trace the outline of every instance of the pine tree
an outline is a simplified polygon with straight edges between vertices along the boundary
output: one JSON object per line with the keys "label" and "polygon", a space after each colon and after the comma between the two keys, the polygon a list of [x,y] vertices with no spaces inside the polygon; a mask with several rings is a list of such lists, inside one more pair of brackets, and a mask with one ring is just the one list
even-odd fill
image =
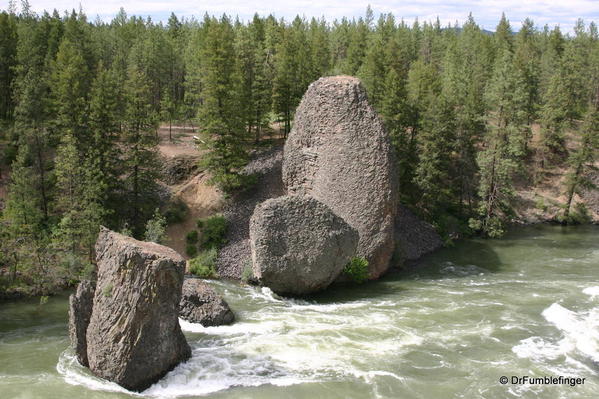
{"label": "pine tree", "polygon": [[504,13],[503,12],[499,23],[496,28],[494,36],[498,56],[501,57],[505,50],[512,51],[513,49],[513,34],[511,26]]}
{"label": "pine tree", "polygon": [[310,51],[310,63],[313,69],[311,72],[311,80],[315,80],[320,77],[325,76],[331,67],[331,54],[329,42],[329,33],[326,22],[324,18],[319,20],[312,18],[309,27],[308,36]]}
{"label": "pine tree", "polygon": [[514,172],[517,168],[517,164],[510,152],[510,142],[502,130],[490,130],[485,138],[484,143],[484,149],[478,153],[477,160],[480,170],[479,195],[481,199],[478,210],[478,218],[470,218],[470,227],[489,237],[498,237],[503,234],[505,221],[512,216],[512,202],[514,194],[512,180]]}
{"label": "pine tree", "polygon": [[428,101],[441,93],[441,82],[439,76],[439,72],[435,66],[420,59],[411,64],[408,76],[407,83],[408,99],[418,116],[418,121],[423,119],[419,116],[423,114],[428,107]]}
{"label": "pine tree", "polygon": [[415,113],[407,99],[406,79],[401,77],[394,69],[390,69],[384,82],[385,88],[381,106],[381,115],[389,132],[394,147],[397,155],[398,162],[400,193],[404,203],[411,204],[415,204],[415,189],[413,181],[416,166],[418,158],[416,135],[416,126],[417,122]]}
{"label": "pine tree", "polygon": [[168,121],[169,127],[169,141],[172,142],[172,128],[173,122],[177,115],[177,105],[170,89],[166,88],[163,92],[161,99],[160,105],[161,115],[162,120]]}
{"label": "pine tree", "polygon": [[480,179],[478,191],[480,199],[477,218],[470,219],[470,226],[488,236],[497,237],[503,234],[505,222],[513,216],[512,202],[514,194],[513,181],[516,173],[522,170],[522,160],[526,150],[526,143],[530,136],[529,129],[526,125],[526,113],[523,105],[526,101],[526,94],[521,83],[521,78],[513,66],[513,56],[509,50],[505,49],[498,61],[487,92],[487,98],[494,120],[483,140],[483,150],[479,152],[477,159],[480,172]]}
{"label": "pine tree", "polygon": [[2,93],[0,100],[0,120],[11,120],[13,116],[14,106],[14,99],[12,93],[12,86],[15,78],[14,73],[16,62],[17,27],[14,16],[3,11],[0,15],[0,93]]}
{"label": "pine tree", "polygon": [[77,139],[79,148],[87,148],[89,141],[87,127],[87,95],[89,88],[87,65],[82,54],[75,44],[66,39],[61,42],[51,76],[51,85],[53,93],[53,103],[52,112],[56,119],[56,127],[61,133],[68,129]]}
{"label": "pine tree", "polygon": [[202,98],[203,102],[198,112],[198,117],[204,137],[204,145],[208,151],[204,160],[205,166],[213,173],[213,181],[227,191],[237,188],[242,185],[242,178],[239,172],[247,161],[247,154],[244,143],[245,131],[238,101],[237,92],[239,85],[239,78],[236,73],[234,53],[234,34],[233,29],[227,17],[223,17],[220,21],[213,20],[208,24],[205,38],[200,55],[203,67],[202,82]]}
{"label": "pine tree", "polygon": [[535,38],[535,30],[534,23],[529,19],[525,19],[519,32],[517,33],[515,43],[515,65],[523,79],[522,80],[526,94],[526,100],[525,107],[527,122],[530,125],[537,116],[540,92],[541,59]]}
{"label": "pine tree", "polygon": [[486,107],[484,99],[484,94],[488,77],[488,65],[491,59],[490,52],[485,42],[485,38],[481,30],[471,17],[463,26],[461,36],[449,43],[443,64],[442,94],[452,105],[456,119],[456,131],[454,183],[459,193],[459,202],[461,217],[471,214],[476,194],[476,176],[478,169],[476,162],[476,144],[485,133]]}
{"label": "pine tree", "polygon": [[455,147],[455,118],[451,104],[442,97],[435,97],[429,100],[427,109],[423,116],[422,128],[418,137],[418,146],[419,160],[415,175],[415,181],[421,195],[417,205],[428,221],[440,224],[443,215],[447,214],[450,209],[456,205],[456,196],[452,176]]}
{"label": "pine tree", "polygon": [[34,280],[34,284],[40,289],[48,279],[46,275],[51,265],[51,261],[47,257],[47,239],[46,218],[38,195],[37,176],[30,162],[31,152],[28,143],[22,142],[15,160],[12,165],[11,178],[8,189],[8,195],[5,207],[2,213],[2,227],[5,234],[3,246],[11,252],[9,256],[13,263],[13,280],[15,279],[18,271],[23,271]]}
{"label": "pine tree", "polygon": [[33,168],[30,164],[30,147],[24,142],[19,148],[17,156],[11,167],[12,172],[8,190],[8,196],[5,209],[2,215],[12,234],[16,239],[20,236],[27,237],[32,236],[38,231],[43,230],[45,217],[37,191],[36,183],[36,179]]}
{"label": "pine tree", "polygon": [[67,132],[62,138],[62,142],[58,149],[56,159],[56,172],[58,194],[56,207],[61,216],[58,224],[54,232],[56,246],[72,256],[85,256],[89,262],[93,262],[93,250],[99,228],[106,213],[101,204],[101,194],[104,189],[96,177],[96,170],[93,165],[81,158],[77,145],[77,140],[71,132]]}
{"label": "pine tree", "polygon": [[[114,70],[106,70],[101,63],[92,85],[89,106],[89,127],[92,143],[88,151],[86,158],[87,165],[94,173],[93,179],[97,187],[103,189],[99,194],[99,200],[106,212],[106,216],[117,215],[117,211],[121,206],[121,197],[124,190],[120,178],[124,171],[121,163],[122,153],[119,143],[120,135],[120,100],[122,91],[118,85],[118,79]],[[109,222],[105,219],[108,224],[116,227],[115,221]]]}
{"label": "pine tree", "polygon": [[543,165],[547,167],[547,162],[551,162],[555,155],[563,154],[566,151],[565,144],[564,130],[567,124],[569,104],[568,102],[569,96],[567,92],[567,84],[565,75],[563,69],[559,69],[551,78],[541,111],[540,119],[541,129],[541,148]]}
{"label": "pine tree", "polygon": [[379,109],[382,100],[384,88],[384,79],[380,77],[385,77],[389,66],[389,61],[386,56],[386,49],[390,42],[392,43],[392,39],[394,32],[394,19],[387,20],[386,16],[381,15],[380,19],[369,43],[362,65],[358,71],[358,75],[362,80],[369,94],[369,99],[375,108]]}
{"label": "pine tree", "polygon": [[283,37],[278,47],[275,60],[275,74],[273,82],[273,110],[283,118],[284,126],[284,138],[290,131],[294,112],[308,86],[316,77],[310,74],[315,70],[311,62],[310,51],[306,30],[305,21],[296,17],[290,26],[285,28]]}
{"label": "pine tree", "polygon": [[127,105],[125,119],[123,137],[123,157],[125,175],[124,180],[127,198],[124,217],[131,227],[134,236],[141,237],[146,221],[151,215],[156,206],[157,198],[157,180],[159,173],[159,167],[156,149],[156,138],[154,133],[157,125],[156,117],[151,103],[152,93],[147,81],[147,76],[135,65],[131,65],[128,72],[128,79],[125,85],[125,96]]}
{"label": "pine tree", "polygon": [[269,118],[268,113],[270,112],[272,103],[272,55],[266,44],[266,23],[255,14],[253,21],[249,26],[250,41],[254,44],[252,45],[254,62],[252,86],[252,96],[253,114],[250,119],[254,129],[254,140],[257,144],[261,137],[263,128],[268,126]]}
{"label": "pine tree", "polygon": [[581,128],[581,141],[577,150],[570,154],[568,164],[570,169],[566,176],[566,202],[562,219],[566,223],[572,222],[571,209],[574,195],[580,193],[581,189],[587,189],[592,188],[596,189],[589,178],[589,172],[598,170],[594,164],[599,150],[599,95],[597,105],[590,104]]}
{"label": "pine tree", "polygon": [[527,124],[527,116],[526,107],[528,96],[525,89],[524,80],[518,69],[514,68],[514,58],[511,52],[504,50],[496,65],[493,77],[486,92],[486,100],[496,120],[496,128],[499,130],[505,130],[510,137],[510,141],[517,146],[514,150],[520,156],[524,156],[527,148],[527,144],[531,137],[530,127]]}
{"label": "pine tree", "polygon": [[356,75],[358,71],[361,67],[364,60],[367,49],[370,32],[369,24],[360,17],[356,23],[354,20],[350,26],[350,33],[349,42],[347,50],[347,56],[343,67],[342,68],[343,72],[349,75]]}

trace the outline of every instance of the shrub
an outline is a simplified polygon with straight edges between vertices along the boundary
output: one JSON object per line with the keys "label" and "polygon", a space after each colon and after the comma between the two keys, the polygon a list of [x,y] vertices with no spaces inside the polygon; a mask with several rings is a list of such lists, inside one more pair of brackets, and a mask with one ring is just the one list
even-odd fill
{"label": "shrub", "polygon": [[225,235],[227,231],[227,222],[225,218],[221,215],[216,215],[206,219],[202,221],[203,229],[203,238],[202,243],[203,247],[207,249],[212,248],[220,248],[225,242]]}
{"label": "shrub", "polygon": [[221,190],[227,194],[231,194],[237,192],[245,191],[253,186],[257,183],[257,175],[249,175],[237,173],[231,173],[227,174],[223,173],[218,173],[213,176],[209,181],[209,183],[218,186]]}
{"label": "shrub", "polygon": [[241,281],[245,283],[247,283],[254,278],[252,266],[251,261],[246,261],[243,268],[241,276]]}
{"label": "shrub", "polygon": [[217,276],[215,266],[216,261],[217,257],[217,252],[216,248],[211,248],[206,250],[202,251],[195,257],[189,261],[189,269],[191,273],[199,277],[206,278],[213,278]]}
{"label": "shrub", "polygon": [[351,278],[354,282],[359,283],[365,282],[368,278],[368,262],[365,258],[361,257],[353,257],[344,268],[344,273]]}
{"label": "shrub", "polygon": [[187,244],[186,249],[186,254],[191,257],[193,257],[197,255],[198,251],[197,246],[194,244]]}
{"label": "shrub", "polygon": [[158,243],[161,244],[166,240],[166,225],[167,223],[165,217],[163,217],[157,208],[152,218],[146,222],[145,241]]}
{"label": "shrub", "polygon": [[188,209],[184,202],[177,198],[176,200],[169,202],[164,210],[164,216],[166,220],[167,224],[179,223],[185,220],[188,212]]}
{"label": "shrub", "polygon": [[189,232],[188,232],[186,236],[186,240],[187,244],[196,244],[198,241],[198,232],[197,230],[193,230]]}

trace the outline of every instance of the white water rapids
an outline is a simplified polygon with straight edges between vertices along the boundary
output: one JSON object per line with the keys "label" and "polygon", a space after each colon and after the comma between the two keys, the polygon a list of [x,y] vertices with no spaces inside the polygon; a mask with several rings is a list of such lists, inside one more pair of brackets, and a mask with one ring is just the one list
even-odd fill
{"label": "white water rapids", "polygon": [[[599,390],[599,253],[596,227],[569,229],[543,226],[526,229],[500,240],[474,240],[465,242],[427,258],[420,266],[363,286],[335,288],[310,300],[284,299],[272,294],[269,289],[212,281],[212,286],[223,294],[236,314],[237,322],[231,326],[207,327],[180,321],[192,349],[192,358],[172,371],[145,392],[136,394],[93,376],[75,361],[64,331],[53,327],[46,331],[48,341],[35,342],[31,337],[36,326],[0,332],[0,391],[8,398],[82,397],[95,399],[136,397],[151,398],[388,398],[597,398]],[[500,384],[499,377],[525,376],[557,376],[585,378],[585,383],[576,386],[562,385]],[[1,365],[3,358],[20,364],[20,372]],[[35,357],[42,349],[49,355],[35,363]]]}

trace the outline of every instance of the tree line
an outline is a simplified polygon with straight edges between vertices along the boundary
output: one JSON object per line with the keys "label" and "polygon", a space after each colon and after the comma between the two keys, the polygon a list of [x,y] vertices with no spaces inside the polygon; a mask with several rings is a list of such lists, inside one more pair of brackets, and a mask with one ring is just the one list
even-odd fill
{"label": "tree line", "polygon": [[82,11],[35,14],[24,0],[18,13],[14,1],[0,15],[0,143],[2,150],[1,176],[10,173],[7,198],[1,215],[2,253],[0,263],[25,274],[40,288],[65,278],[75,279],[90,268],[99,224],[139,237],[160,237],[160,163],[156,148],[158,124],[184,121],[198,127],[206,153],[201,163],[212,173],[214,183],[231,192],[248,184],[247,177],[239,173],[254,146],[264,142],[265,132],[277,125],[284,138],[292,127],[294,111],[309,83],[324,75],[348,74],[360,77],[391,135],[400,168],[400,194],[402,202],[447,235],[456,232],[499,236],[513,216],[514,183],[522,180],[533,186],[555,167],[566,167],[564,220],[573,220],[572,200],[578,191],[591,185],[588,177],[595,164],[599,132],[599,39],[596,25],[578,21],[572,34],[565,34],[558,27],[538,27],[528,18],[516,33],[504,15],[493,34],[480,29],[471,15],[464,24],[443,26],[438,21],[408,24],[387,13],[375,18],[370,7],[363,18],[329,21],[296,17],[292,21],[256,15],[250,21],[206,15],[201,19],[178,19],[173,13],[165,23],[128,15],[122,9],[111,22],[90,21]]}

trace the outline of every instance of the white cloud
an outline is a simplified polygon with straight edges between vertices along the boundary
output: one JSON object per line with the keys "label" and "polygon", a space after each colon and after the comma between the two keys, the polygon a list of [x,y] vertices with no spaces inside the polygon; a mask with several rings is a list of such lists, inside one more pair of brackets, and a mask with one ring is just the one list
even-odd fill
{"label": "white cloud", "polygon": [[[366,7],[370,3],[376,15],[383,12],[391,12],[399,19],[403,18],[410,23],[417,17],[421,20],[434,20],[438,16],[443,24],[452,23],[456,21],[462,22],[467,18],[469,11],[473,13],[476,21],[485,28],[493,30],[499,20],[501,13],[505,12],[516,30],[526,17],[531,17],[538,26],[559,24],[565,31],[570,31],[577,18],[583,18],[586,22],[599,21],[599,0],[563,0],[559,1],[545,0],[484,0],[474,1],[456,0],[452,1],[430,0],[329,0],[325,2],[308,0],[285,0],[277,2],[262,0],[255,0],[251,2],[240,0],[180,0],[176,1],[154,0],[133,0],[129,1],[117,0],[30,0],[33,10],[38,12],[56,9],[62,11],[81,7],[92,20],[96,15],[108,20],[116,14],[122,5],[130,15],[152,16],[153,20],[166,20],[172,10],[179,16],[194,16],[201,18],[205,12],[217,15],[224,13],[244,19],[249,19],[256,12],[262,15],[273,13],[278,17],[292,18],[296,15],[323,17],[331,20],[345,16],[356,17],[364,15]],[[0,0],[0,9],[7,9],[8,0]]]}

